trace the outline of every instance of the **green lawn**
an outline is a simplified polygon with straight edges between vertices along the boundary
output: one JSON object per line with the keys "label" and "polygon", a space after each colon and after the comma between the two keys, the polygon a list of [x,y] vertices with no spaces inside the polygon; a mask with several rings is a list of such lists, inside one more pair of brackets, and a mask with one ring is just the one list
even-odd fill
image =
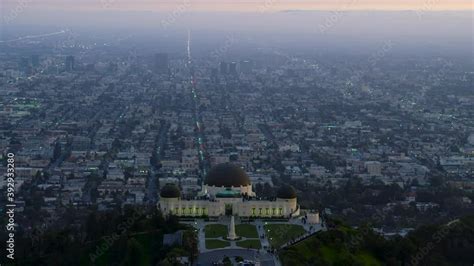
{"label": "green lawn", "polygon": [[213,249],[224,248],[230,246],[230,243],[227,241],[218,240],[212,239],[207,239],[206,241],[205,239],[206,248],[209,249]]}
{"label": "green lawn", "polygon": [[261,245],[260,240],[256,239],[257,240],[246,240],[237,242],[236,245],[243,248],[258,249],[262,248],[261,247]]}
{"label": "green lawn", "polygon": [[293,239],[295,239],[305,233],[305,231],[303,227],[299,225],[289,224],[266,224],[264,228],[270,243],[274,247],[279,247]]}
{"label": "green lawn", "polygon": [[210,224],[205,226],[205,237],[208,238],[213,238],[226,237],[227,235],[227,230],[228,230],[226,225],[218,224]]}
{"label": "green lawn", "polygon": [[236,234],[241,237],[252,238],[259,238],[257,230],[255,226],[250,224],[239,224],[237,225],[236,226]]}

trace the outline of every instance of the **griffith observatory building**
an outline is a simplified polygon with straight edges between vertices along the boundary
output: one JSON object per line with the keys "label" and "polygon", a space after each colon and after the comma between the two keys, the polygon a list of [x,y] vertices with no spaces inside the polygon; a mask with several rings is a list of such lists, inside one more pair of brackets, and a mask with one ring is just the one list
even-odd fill
{"label": "griffith observatory building", "polygon": [[196,198],[192,200],[181,199],[181,193],[178,187],[174,184],[167,184],[163,186],[160,192],[160,199],[157,207],[165,214],[170,214],[182,217],[196,217],[203,216],[216,217],[226,215],[233,215],[243,217],[273,217],[288,218],[299,216],[300,212],[300,208],[297,202],[297,197],[294,188],[290,186],[283,186],[277,191],[276,200],[260,200],[255,197],[250,179],[244,170],[237,166],[229,163],[224,163],[213,167],[205,178],[201,190]]}

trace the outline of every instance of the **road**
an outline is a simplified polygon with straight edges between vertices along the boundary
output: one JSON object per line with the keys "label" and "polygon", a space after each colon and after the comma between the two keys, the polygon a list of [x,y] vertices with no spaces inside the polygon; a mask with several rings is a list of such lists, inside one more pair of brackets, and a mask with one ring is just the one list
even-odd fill
{"label": "road", "polygon": [[187,50],[188,58],[188,62],[187,66],[189,70],[191,82],[191,89],[192,97],[194,104],[194,121],[196,129],[196,135],[195,135],[198,154],[200,165],[200,175],[202,178],[206,176],[210,164],[207,157],[205,141],[205,135],[203,131],[203,125],[201,115],[199,109],[199,97],[197,91],[197,80],[196,75],[194,70],[194,66],[191,53],[191,33],[188,31]]}
{"label": "road", "polygon": [[[152,164],[150,168],[148,179],[146,192],[147,194],[148,203],[152,204],[156,204],[158,199],[157,176],[158,169]],[[170,123],[167,123],[160,127],[160,131],[156,143],[156,149],[155,151],[157,156],[157,160],[160,160],[161,155],[165,144],[167,139],[167,134],[170,127]]]}
{"label": "road", "polygon": [[239,256],[247,260],[260,260],[260,265],[265,266],[276,266],[276,265],[271,254],[255,251],[257,250],[237,249],[220,249],[200,254],[196,265],[206,266],[210,265],[214,262],[220,261],[225,257],[234,257]]}

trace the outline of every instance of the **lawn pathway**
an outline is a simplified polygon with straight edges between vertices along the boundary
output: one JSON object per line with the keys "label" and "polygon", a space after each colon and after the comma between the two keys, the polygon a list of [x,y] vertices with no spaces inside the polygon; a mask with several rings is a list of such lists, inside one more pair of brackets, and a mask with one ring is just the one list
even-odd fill
{"label": "lawn pathway", "polygon": [[[266,247],[266,248],[270,247],[270,243],[269,243],[267,235],[264,228],[264,224],[262,220],[261,221],[260,219],[255,221],[255,225],[257,229],[257,230],[262,246],[262,248]],[[264,236],[264,239],[260,238],[262,236]]]}

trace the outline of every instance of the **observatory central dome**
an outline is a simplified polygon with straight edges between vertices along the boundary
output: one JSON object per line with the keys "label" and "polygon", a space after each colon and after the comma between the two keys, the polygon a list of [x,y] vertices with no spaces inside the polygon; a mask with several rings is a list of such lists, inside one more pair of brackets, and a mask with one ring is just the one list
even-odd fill
{"label": "observatory central dome", "polygon": [[229,163],[222,163],[224,164],[219,164],[213,167],[209,172],[205,179],[204,184],[209,186],[222,187],[235,187],[248,186],[251,184],[250,179],[246,173],[243,169],[233,164]]}

